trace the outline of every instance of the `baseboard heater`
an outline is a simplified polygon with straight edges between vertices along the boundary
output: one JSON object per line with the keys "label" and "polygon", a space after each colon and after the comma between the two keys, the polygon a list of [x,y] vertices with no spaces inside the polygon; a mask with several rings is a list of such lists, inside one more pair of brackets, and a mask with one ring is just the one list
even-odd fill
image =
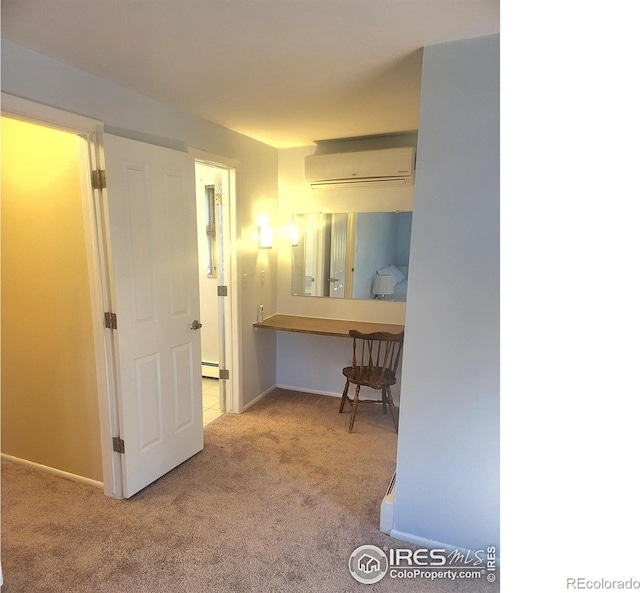
{"label": "baseboard heater", "polygon": [[380,507],[380,531],[386,534],[390,534],[393,528],[394,518],[395,492],[396,473],[394,473]]}
{"label": "baseboard heater", "polygon": [[219,363],[209,362],[202,361],[201,366],[202,377],[219,378]]}

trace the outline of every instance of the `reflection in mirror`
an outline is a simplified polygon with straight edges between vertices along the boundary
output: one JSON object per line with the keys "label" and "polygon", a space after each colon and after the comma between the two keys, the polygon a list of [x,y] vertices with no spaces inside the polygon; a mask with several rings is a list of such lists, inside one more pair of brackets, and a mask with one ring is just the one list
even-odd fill
{"label": "reflection in mirror", "polygon": [[328,213],[294,214],[292,222],[292,295],[402,301],[406,300],[412,212],[387,212],[383,213]]}

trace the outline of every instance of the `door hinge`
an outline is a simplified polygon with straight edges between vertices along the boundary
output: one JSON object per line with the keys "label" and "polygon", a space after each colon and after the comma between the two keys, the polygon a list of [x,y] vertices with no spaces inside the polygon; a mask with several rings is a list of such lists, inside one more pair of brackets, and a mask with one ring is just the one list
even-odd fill
{"label": "door hinge", "polygon": [[94,189],[106,189],[106,171],[103,169],[97,169],[92,171],[91,175],[92,187]]}
{"label": "door hinge", "polygon": [[115,313],[110,312],[106,312],[104,313],[105,323],[105,327],[109,329],[117,329],[117,317]]}
{"label": "door hinge", "polygon": [[224,380],[229,380],[230,376],[230,373],[228,369],[219,369],[219,379]]}
{"label": "door hinge", "polygon": [[219,285],[217,288],[217,292],[218,296],[228,296],[228,287],[225,285]]}
{"label": "door hinge", "polygon": [[117,453],[124,454],[125,452],[125,444],[124,440],[119,437],[113,437],[112,442],[113,440],[113,451]]}

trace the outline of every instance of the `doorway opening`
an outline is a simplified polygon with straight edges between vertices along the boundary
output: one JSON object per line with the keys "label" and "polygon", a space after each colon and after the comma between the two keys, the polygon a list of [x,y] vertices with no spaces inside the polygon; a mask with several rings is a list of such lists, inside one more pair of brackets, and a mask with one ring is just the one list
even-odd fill
{"label": "doorway opening", "polygon": [[224,302],[219,292],[219,287],[224,286],[224,264],[222,260],[224,252],[224,230],[222,204],[230,186],[230,173],[228,169],[222,168],[207,162],[195,161],[197,205],[197,224],[199,271],[200,319],[203,325],[200,331],[201,341],[203,394],[203,426],[207,426],[226,412],[225,382],[220,377],[220,369],[225,369],[224,310]]}
{"label": "doorway opening", "polygon": [[83,478],[86,483],[102,487],[103,465],[101,453],[98,379],[100,375],[95,359],[90,267],[82,186],[86,173],[87,141],[76,134],[2,116],[2,345],[2,453],[9,457]]}

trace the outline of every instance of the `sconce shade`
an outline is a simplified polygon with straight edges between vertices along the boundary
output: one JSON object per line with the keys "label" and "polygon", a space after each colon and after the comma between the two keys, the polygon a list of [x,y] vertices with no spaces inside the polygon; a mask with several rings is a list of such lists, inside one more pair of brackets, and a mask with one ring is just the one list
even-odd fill
{"label": "sconce shade", "polygon": [[273,228],[269,226],[260,226],[259,229],[259,248],[272,248],[273,242]]}
{"label": "sconce shade", "polygon": [[372,292],[375,295],[379,295],[383,296],[386,295],[393,294],[394,290],[394,285],[393,278],[389,275],[385,275],[377,274],[374,276],[374,280]]}
{"label": "sconce shade", "polygon": [[272,248],[273,242],[273,228],[269,224],[269,217],[264,213],[260,213],[257,218],[258,236],[258,245],[260,249],[268,249]]}

